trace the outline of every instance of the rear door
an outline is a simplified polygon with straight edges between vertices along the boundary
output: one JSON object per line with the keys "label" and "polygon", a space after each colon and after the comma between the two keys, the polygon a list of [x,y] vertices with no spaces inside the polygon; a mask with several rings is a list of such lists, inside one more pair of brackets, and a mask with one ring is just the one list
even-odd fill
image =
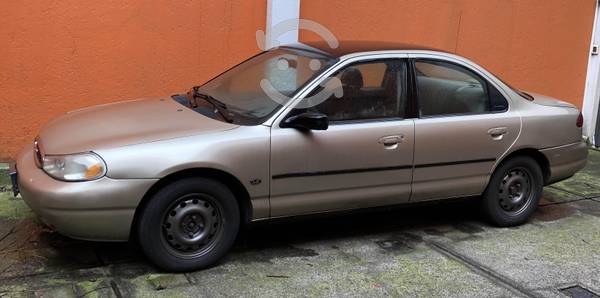
{"label": "rear door", "polygon": [[520,131],[520,116],[511,110],[505,97],[496,86],[486,79],[485,74],[459,60],[431,55],[415,55],[411,62],[414,72],[419,114],[419,118],[415,120],[415,163],[411,201],[419,201],[481,194],[485,188],[490,174],[498,158],[503,155],[515,141]]}

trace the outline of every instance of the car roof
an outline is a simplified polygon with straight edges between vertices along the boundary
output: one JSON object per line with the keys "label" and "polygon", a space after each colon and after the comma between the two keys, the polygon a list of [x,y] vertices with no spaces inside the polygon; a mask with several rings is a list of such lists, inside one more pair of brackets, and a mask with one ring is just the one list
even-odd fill
{"label": "car roof", "polygon": [[350,40],[340,41],[337,47],[333,48],[325,41],[312,41],[282,46],[282,47],[295,48],[320,52],[338,58],[345,55],[364,52],[398,50],[424,50],[429,51],[448,52],[436,48],[413,44],[383,41],[372,41]]}

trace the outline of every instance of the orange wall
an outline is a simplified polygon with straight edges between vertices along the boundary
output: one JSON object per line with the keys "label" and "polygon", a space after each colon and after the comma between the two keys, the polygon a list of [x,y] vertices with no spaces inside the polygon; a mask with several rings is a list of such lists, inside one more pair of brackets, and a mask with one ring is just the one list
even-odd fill
{"label": "orange wall", "polygon": [[258,51],[255,39],[255,30],[264,29],[266,17],[266,0],[241,0],[149,1],[139,0],[117,1],[65,0],[55,1],[23,0],[19,1],[4,1],[0,10],[0,161],[12,159],[25,144],[32,141],[42,124],[67,111],[90,105],[140,97],[166,95],[182,91],[208,79]]}
{"label": "orange wall", "polygon": [[[42,124],[64,112],[85,106],[139,97],[163,95],[184,91],[192,85],[200,83],[258,51],[255,41],[255,30],[264,29],[266,16],[266,0],[193,1],[141,0],[115,1],[68,0],[56,1],[23,0],[4,2],[0,14],[0,135],[0,161],[11,160],[24,145],[32,140]],[[581,105],[594,12],[594,0],[352,0],[301,0],[301,17],[315,20],[328,27],[340,39],[390,40],[422,44],[459,53],[474,60],[519,88],[551,95]],[[301,40],[315,39],[310,33],[301,32]]]}
{"label": "orange wall", "polygon": [[[457,53],[477,62],[515,87],[556,97],[573,103],[581,107],[583,97],[595,7],[595,0],[421,0],[385,0],[380,1],[366,0],[302,0],[300,18],[312,19],[327,27],[340,40],[381,40],[420,44]],[[300,31],[300,40],[314,40],[319,38],[313,33]]]}

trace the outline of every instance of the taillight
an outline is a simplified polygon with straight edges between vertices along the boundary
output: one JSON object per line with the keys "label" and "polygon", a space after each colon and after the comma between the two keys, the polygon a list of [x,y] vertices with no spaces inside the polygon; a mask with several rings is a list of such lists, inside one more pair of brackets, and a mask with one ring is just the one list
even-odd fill
{"label": "taillight", "polygon": [[580,112],[576,122],[576,126],[580,128],[583,126],[584,119],[582,113]]}

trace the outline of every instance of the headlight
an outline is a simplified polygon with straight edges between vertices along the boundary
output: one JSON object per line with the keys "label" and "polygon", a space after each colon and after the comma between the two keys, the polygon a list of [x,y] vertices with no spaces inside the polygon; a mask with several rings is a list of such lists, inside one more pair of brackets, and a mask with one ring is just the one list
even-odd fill
{"label": "headlight", "polygon": [[90,152],[86,153],[67,155],[45,155],[43,158],[43,170],[49,175],[59,180],[72,181],[85,181],[97,179],[103,177],[106,173],[106,166],[103,160],[96,154]]}

